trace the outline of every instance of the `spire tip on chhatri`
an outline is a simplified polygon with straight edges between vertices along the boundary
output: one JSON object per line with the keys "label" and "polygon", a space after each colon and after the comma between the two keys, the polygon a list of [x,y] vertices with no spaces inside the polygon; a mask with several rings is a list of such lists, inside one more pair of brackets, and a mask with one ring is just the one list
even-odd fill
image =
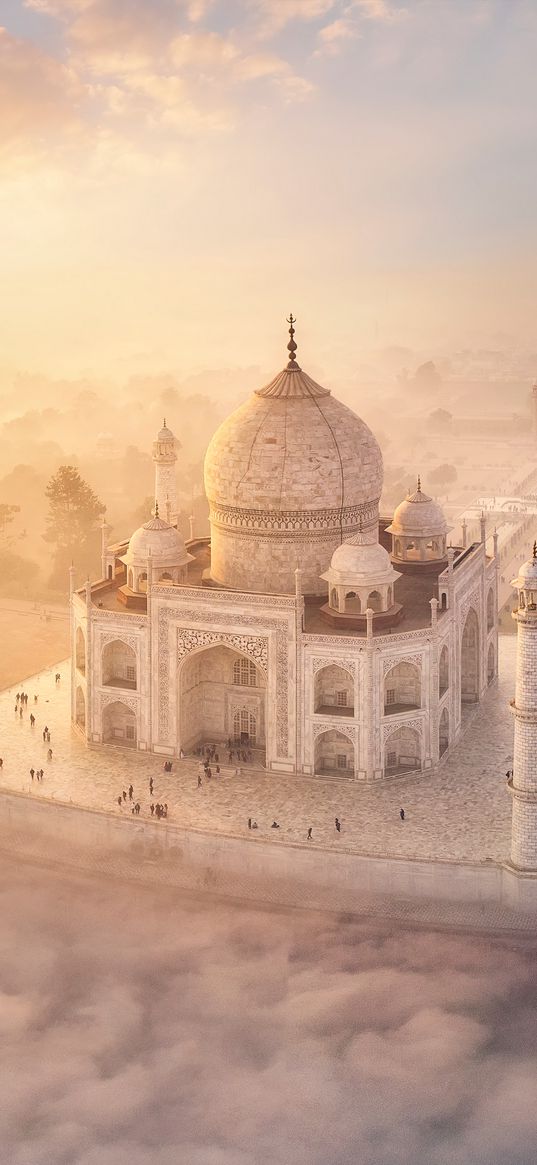
{"label": "spire tip on chhatri", "polygon": [[287,349],[290,357],[287,366],[288,369],[293,370],[299,369],[299,365],[296,361],[295,356],[297,349],[297,345],[294,339],[295,330],[294,327],[294,323],[296,323],[296,319],[291,312],[289,317],[287,317],[287,321],[290,325],[289,330],[290,339],[287,345]]}
{"label": "spire tip on chhatri", "polygon": [[156,500],[155,505],[155,517],[158,518],[159,516],[159,509],[158,500]]}
{"label": "spire tip on chhatri", "polygon": [[417,477],[417,492],[420,493],[421,493],[421,481],[420,474],[418,474]]}
{"label": "spire tip on chhatri", "polygon": [[533,559],[536,560],[537,558],[537,540],[535,540],[533,546]]}

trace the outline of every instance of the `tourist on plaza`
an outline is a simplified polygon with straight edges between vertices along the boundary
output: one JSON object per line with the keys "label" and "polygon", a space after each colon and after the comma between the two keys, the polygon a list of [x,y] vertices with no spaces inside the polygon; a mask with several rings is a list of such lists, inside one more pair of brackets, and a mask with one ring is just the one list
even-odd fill
{"label": "tourist on plaza", "polygon": [[119,807],[122,807],[122,798],[120,794],[117,799],[117,800]]}
{"label": "tourist on plaza", "polygon": [[30,716],[30,723],[32,727],[35,725],[35,717],[32,712],[32,714]]}
{"label": "tourist on plaza", "polygon": [[197,780],[197,786],[198,788],[202,786],[202,778],[200,773],[198,773]]}
{"label": "tourist on plaza", "polygon": [[50,748],[49,747],[47,755],[49,762],[52,760],[52,749]]}
{"label": "tourist on plaza", "polygon": [[55,676],[55,680],[56,684],[60,682],[61,677],[59,671]]}
{"label": "tourist on plaza", "polygon": [[51,737],[50,732],[51,731],[47,730],[46,736],[46,740],[49,744]]}
{"label": "tourist on plaza", "polygon": [[122,793],[123,801],[124,802],[126,802],[127,798],[127,794],[125,790],[124,789]]}
{"label": "tourist on plaza", "polygon": [[220,765],[218,764],[216,764],[216,775],[220,775]]}
{"label": "tourist on plaza", "polygon": [[34,694],[34,704],[38,702],[38,695],[36,694]]}
{"label": "tourist on plaza", "polygon": [[136,814],[139,815],[141,807],[140,803],[138,801],[134,806]]}
{"label": "tourist on plaza", "polygon": [[128,790],[129,800],[132,800],[133,798],[133,793],[134,791],[133,786],[131,783]]}
{"label": "tourist on plaza", "polygon": [[22,717],[23,713],[23,706],[21,705],[19,709],[19,716]]}
{"label": "tourist on plaza", "polygon": [[30,770],[30,773],[32,781],[34,780],[34,777],[35,771],[32,767]]}
{"label": "tourist on plaza", "polygon": [[155,806],[153,802],[152,804],[151,802],[150,807],[151,816],[153,816],[155,811]]}
{"label": "tourist on plaza", "polygon": [[341,824],[337,816],[335,819],[335,827],[338,833],[342,832],[341,831]]}
{"label": "tourist on plaza", "polygon": [[154,778],[150,777],[149,782],[149,787],[150,795],[154,794],[153,793],[153,788],[154,784],[153,779]]}
{"label": "tourist on plaza", "polygon": [[168,808],[167,803],[164,803],[163,810],[163,814],[165,818],[167,818],[168,812]]}
{"label": "tourist on plaza", "polygon": [[312,839],[312,827],[309,827],[308,830],[307,835],[307,839],[310,840]]}
{"label": "tourist on plaza", "polygon": [[405,819],[405,811],[402,807],[400,810],[400,818],[403,822]]}
{"label": "tourist on plaza", "polygon": [[273,821],[271,827],[273,829],[279,829],[280,827],[278,823],[274,820]]}
{"label": "tourist on plaza", "polygon": [[248,819],[248,829],[250,829],[251,831],[252,825],[252,819],[250,816]]}
{"label": "tourist on plaza", "polygon": [[3,765],[3,758],[0,758],[0,769],[2,769]]}
{"label": "tourist on plaza", "polygon": [[18,705],[20,698],[20,693],[17,693],[16,696],[16,702]]}
{"label": "tourist on plaza", "polygon": [[207,779],[210,780],[212,776],[212,771],[210,767],[208,766],[206,771]]}
{"label": "tourist on plaza", "polygon": [[253,829],[258,829],[258,825],[256,821],[254,820],[251,827]]}

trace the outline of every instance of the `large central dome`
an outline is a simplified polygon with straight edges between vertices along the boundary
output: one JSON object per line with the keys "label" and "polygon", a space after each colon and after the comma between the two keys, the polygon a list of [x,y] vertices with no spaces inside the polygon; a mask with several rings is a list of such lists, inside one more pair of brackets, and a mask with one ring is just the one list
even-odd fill
{"label": "large central dome", "polygon": [[324,593],[319,575],[325,570],[336,547],[360,528],[377,530],[378,504],[382,486],[382,455],[369,426],[301,370],[293,356],[296,349],[291,322],[290,363],[268,385],[258,390],[219,427],[209,445],[205,460],[205,487],[210,507],[211,537],[211,575],[217,583],[235,589],[282,593],[293,592],[295,566],[302,567],[304,592],[313,594]]}

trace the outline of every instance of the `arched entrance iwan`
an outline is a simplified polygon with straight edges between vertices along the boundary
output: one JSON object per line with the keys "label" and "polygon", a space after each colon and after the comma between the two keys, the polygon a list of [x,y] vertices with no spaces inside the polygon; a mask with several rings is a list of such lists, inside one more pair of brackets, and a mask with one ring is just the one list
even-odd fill
{"label": "arched entrance iwan", "polygon": [[181,664],[178,679],[178,747],[189,753],[201,745],[216,744],[225,749],[228,741],[247,749],[255,750],[256,759],[264,762],[266,738],[266,677],[263,669],[248,657],[224,644],[217,644],[191,653]]}

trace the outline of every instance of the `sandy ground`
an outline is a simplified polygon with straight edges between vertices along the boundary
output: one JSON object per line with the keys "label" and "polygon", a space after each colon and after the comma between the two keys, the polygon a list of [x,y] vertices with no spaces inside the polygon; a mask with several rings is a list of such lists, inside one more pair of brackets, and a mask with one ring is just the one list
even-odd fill
{"label": "sandy ground", "polygon": [[14,684],[64,658],[69,654],[69,624],[67,608],[3,598],[0,602],[0,690]]}

